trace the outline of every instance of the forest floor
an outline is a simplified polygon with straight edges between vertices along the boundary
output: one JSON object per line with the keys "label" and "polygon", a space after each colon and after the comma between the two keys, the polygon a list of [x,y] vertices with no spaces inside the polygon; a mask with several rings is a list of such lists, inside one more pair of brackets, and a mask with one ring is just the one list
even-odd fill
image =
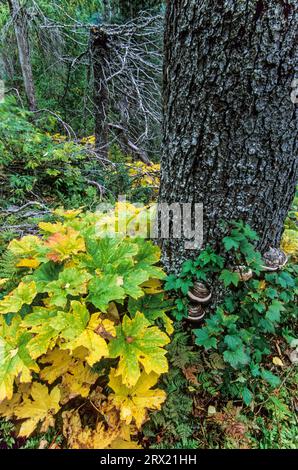
{"label": "forest floor", "polygon": [[[298,447],[298,381],[297,360],[289,360],[297,345],[293,338],[293,319],[283,326],[283,330],[292,340],[291,348],[285,334],[273,334],[273,352],[267,356],[264,364],[278,380],[271,377],[272,386],[268,390],[268,383],[261,378],[255,379],[253,397],[239,398],[237,386],[248,380],[240,374],[233,378],[235,388],[223,388],[223,376],[226,366],[217,350],[207,350],[197,344],[194,329],[186,320],[173,315],[174,331],[168,348],[169,372],[160,379],[160,387],[166,391],[167,399],[160,411],[153,411],[138,437],[139,443],[146,448],[208,449],[212,448],[282,448],[293,449]],[[3,151],[1,196],[0,277],[7,278],[8,260],[6,246],[12,239],[35,232],[37,223],[48,218],[50,209],[59,206],[70,208],[84,207],[94,210],[103,197],[113,203],[119,194],[126,194],[131,200],[148,204],[156,199],[159,181],[159,167],[157,163],[150,167],[133,161],[122,155],[119,149],[113,148],[111,158],[118,170],[108,172],[98,168],[98,163],[86,156],[83,149],[93,144],[92,137],[79,143],[67,143],[61,135],[52,136],[41,134],[20,114],[17,121],[14,113],[14,123],[10,123],[9,137],[10,141],[9,148]],[[0,448],[58,448],[65,445],[61,430],[51,429],[46,433],[35,433],[29,438],[18,438],[14,422],[2,419],[0,423]],[[293,274],[297,271],[297,205],[292,211],[287,222],[284,244],[292,256],[290,269]],[[23,135],[27,143],[20,162],[18,156]],[[11,121],[12,117],[11,110],[6,108],[6,120]],[[6,133],[5,127],[0,125],[0,133]],[[40,159],[46,147],[47,156]]]}

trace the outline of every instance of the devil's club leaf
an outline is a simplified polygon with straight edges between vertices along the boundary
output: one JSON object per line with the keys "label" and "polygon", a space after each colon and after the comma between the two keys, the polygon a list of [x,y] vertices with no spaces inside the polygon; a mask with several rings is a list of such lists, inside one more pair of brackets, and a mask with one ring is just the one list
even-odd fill
{"label": "devil's club leaf", "polygon": [[124,277],[124,280],[123,287],[127,295],[135,299],[137,299],[143,296],[144,292],[141,286],[144,282],[148,281],[150,276],[149,275],[147,271],[139,269],[136,269],[131,271],[128,275]]}
{"label": "devil's club leaf", "polygon": [[48,349],[54,348],[60,332],[58,328],[53,326],[53,318],[54,320],[54,324],[57,317],[57,311],[54,309],[50,309],[42,307],[34,307],[33,312],[27,315],[22,322],[21,327],[28,329],[34,335],[28,344],[28,350],[32,358],[35,359],[46,353]]}
{"label": "devil's club leaf", "polygon": [[3,324],[0,330],[0,402],[6,398],[11,399],[13,394],[13,389],[14,379],[18,377],[21,383],[26,383],[31,381],[31,371],[38,372],[39,368],[35,361],[33,361],[28,352],[28,343],[31,338],[30,334],[23,331],[20,327],[21,317],[15,317],[10,326]]}
{"label": "devil's club leaf", "polygon": [[119,301],[125,298],[125,292],[123,288],[123,278],[117,275],[106,275],[100,278],[95,278],[90,282],[89,287],[89,291],[90,293],[87,300],[92,303],[95,307],[104,312],[106,311],[110,302],[114,300]]}
{"label": "devil's club leaf", "polygon": [[105,449],[112,445],[112,444],[119,436],[119,430],[116,426],[115,428],[110,427],[107,430],[103,422],[98,422],[95,429],[91,429],[90,427],[82,427],[80,416],[78,411],[71,410],[73,411],[67,411],[62,414],[63,424],[63,433],[68,441],[68,446],[72,449]]}
{"label": "devil's club leaf", "polygon": [[65,351],[58,349],[54,349],[46,354],[39,362],[42,364],[46,364],[46,366],[41,370],[40,375],[41,379],[46,381],[51,385],[55,380],[69,371],[70,366],[74,359],[68,352],[69,351]]}
{"label": "devil's club leaf", "polygon": [[140,428],[145,420],[146,419],[147,409],[160,409],[161,405],[166,400],[166,394],[163,390],[157,389],[151,390],[152,387],[156,385],[159,376],[154,373],[147,374],[143,373],[133,388],[129,388],[122,383],[122,378],[116,375],[115,369],[112,369],[109,376],[110,379],[109,386],[114,392],[110,397],[111,402],[120,410],[120,419],[129,425],[134,418],[138,428]]}
{"label": "devil's club leaf", "polygon": [[60,407],[59,403],[60,397],[60,392],[58,387],[55,387],[49,394],[48,387],[37,382],[33,382],[31,390],[31,398],[26,398],[20,405],[16,407],[15,412],[16,417],[20,419],[27,419],[21,426],[19,436],[29,436],[34,430],[39,422],[43,421],[42,431],[46,432],[49,427],[54,425],[55,423],[53,415],[59,411]]}
{"label": "devil's club leaf", "polygon": [[24,304],[30,305],[32,303],[37,294],[36,285],[34,281],[27,283],[21,282],[18,287],[0,301],[0,314],[15,313],[19,312]]}
{"label": "devil's club leaf", "polygon": [[85,244],[84,240],[77,231],[69,227],[68,227],[65,233],[56,233],[49,237],[45,245],[48,249],[47,258],[55,262],[59,262],[68,259],[71,255],[75,255],[79,253],[85,251]]}
{"label": "devil's club leaf", "polygon": [[9,245],[8,248],[14,255],[21,258],[25,257],[26,258],[34,258],[38,253],[38,249],[41,245],[41,240],[40,238],[36,236],[28,235],[19,240],[12,240]]}
{"label": "devil's club leaf", "polygon": [[96,382],[98,378],[98,374],[92,371],[91,367],[81,361],[72,360],[69,367],[67,372],[62,376],[62,382],[60,388],[63,398],[63,403],[65,403],[71,399],[79,395],[83,397],[87,397],[90,391],[90,387]]}
{"label": "devil's club leaf", "polygon": [[169,302],[164,301],[164,296],[162,293],[157,295],[146,295],[137,300],[130,299],[128,303],[128,309],[129,313],[133,316],[139,311],[143,312],[146,317],[153,325],[156,319],[160,319],[164,323],[165,329],[168,335],[172,334],[174,330],[173,326],[173,322],[170,318],[165,312],[169,311],[172,307]]}
{"label": "devil's club leaf", "polygon": [[168,336],[156,327],[152,327],[149,322],[142,313],[138,312],[132,321],[128,316],[124,316],[122,326],[116,327],[117,338],[111,341],[109,345],[110,353],[111,358],[121,357],[119,363],[116,373],[117,376],[121,375],[124,384],[130,387],[134,386],[140,377],[140,363],[144,368],[146,373],[156,372],[158,375],[168,371],[168,366],[167,359],[165,358],[166,350],[162,349],[170,341]]}
{"label": "devil's club leaf", "polygon": [[[98,314],[94,314],[91,318],[89,324],[83,329],[79,335],[77,335],[72,339],[61,346],[64,349],[70,350],[71,352],[82,347],[87,351],[85,359],[91,367],[103,357],[107,357],[109,353],[108,347],[106,342],[102,335],[106,334],[107,338],[112,338],[115,331],[110,320],[105,320],[101,321]],[[69,334],[67,339],[70,339]]]}
{"label": "devil's club leaf", "polygon": [[87,294],[87,286],[88,282],[92,276],[85,271],[80,271],[75,268],[65,268],[60,274],[58,280],[50,282],[44,287],[43,292],[47,292],[50,298],[49,305],[54,305],[63,308],[66,306],[68,296],[76,296],[80,295]]}
{"label": "devil's club leaf", "polygon": [[69,313],[59,312],[56,318],[52,320],[51,325],[59,331],[61,331],[61,337],[65,339],[70,341],[76,339],[79,335],[83,333],[89,321],[90,317],[89,311],[84,304],[78,301],[71,301],[71,312]]}

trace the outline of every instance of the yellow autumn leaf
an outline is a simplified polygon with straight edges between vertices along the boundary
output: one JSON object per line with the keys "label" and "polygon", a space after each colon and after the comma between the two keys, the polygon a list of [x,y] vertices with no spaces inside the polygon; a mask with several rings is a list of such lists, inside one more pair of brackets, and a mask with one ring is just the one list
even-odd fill
{"label": "yellow autumn leaf", "polygon": [[84,144],[94,145],[96,140],[96,139],[94,135],[86,137],[85,137],[80,140],[81,143]]}
{"label": "yellow autumn leaf", "polygon": [[16,407],[21,403],[21,401],[28,397],[30,392],[31,387],[31,383],[17,383],[17,392],[15,392],[10,400],[6,399],[0,402],[0,416],[5,418],[12,419],[14,416]]}
{"label": "yellow autumn leaf", "polygon": [[261,280],[259,283],[259,290],[264,290],[266,287],[266,282],[265,280]]}
{"label": "yellow autumn leaf", "polygon": [[109,396],[109,400],[120,410],[120,419],[127,424],[130,424],[134,418],[137,427],[140,428],[146,419],[148,409],[160,409],[162,404],[166,398],[166,394],[163,390],[157,389],[152,390],[158,381],[159,375],[154,373],[147,374],[143,372],[135,386],[129,388],[123,384],[121,377],[115,375],[116,373],[115,369],[112,369],[109,376],[109,387],[115,392]]}
{"label": "yellow autumn leaf", "polygon": [[150,279],[150,280],[144,283],[143,283],[141,287],[145,290],[146,294],[155,294],[163,292],[163,289],[161,281],[157,279]]}
{"label": "yellow autumn leaf", "polygon": [[98,423],[95,429],[88,427],[83,428],[82,425],[79,413],[76,411],[67,411],[62,414],[63,422],[63,434],[67,440],[69,449],[105,449],[111,445],[119,436],[119,429],[117,428],[113,429],[109,428],[107,430],[102,422]]}
{"label": "yellow autumn leaf", "polygon": [[73,340],[63,344],[61,347],[64,349],[67,349],[71,351],[71,353],[78,348],[83,346],[87,351],[86,356],[86,360],[88,364],[92,367],[95,363],[100,361],[100,359],[104,357],[108,357],[109,353],[107,344],[105,340],[99,335],[90,329],[86,328],[78,337]]}
{"label": "yellow autumn leaf", "polygon": [[142,449],[142,446],[141,446],[136,442],[129,440],[128,441],[121,438],[116,438],[109,446],[108,448],[111,449],[119,450],[123,449],[127,450],[132,449]]}
{"label": "yellow autumn leaf", "polygon": [[53,233],[51,234],[60,233],[65,233],[66,231],[66,226],[64,225],[60,222],[54,224],[52,223],[42,222],[38,224],[38,225],[41,230],[47,233]]}
{"label": "yellow autumn leaf", "polygon": [[85,251],[85,242],[80,233],[68,226],[64,234],[58,232],[50,236],[45,244],[45,245],[49,250],[47,257],[50,261],[58,262],[67,260],[69,257]]}
{"label": "yellow autumn leaf", "polygon": [[69,367],[67,373],[63,374],[60,389],[62,396],[62,404],[79,395],[86,398],[89,394],[91,385],[94,385],[98,378],[98,374],[92,371],[90,367],[82,362],[73,360]]}
{"label": "yellow autumn leaf", "polygon": [[28,343],[31,337],[29,333],[24,333],[20,326],[22,320],[19,315],[15,315],[8,325],[4,320],[0,325],[0,402],[6,399],[10,400],[13,395],[15,379],[19,383],[29,383],[32,379],[32,371],[39,372],[39,368],[36,362],[31,357],[28,351]]}
{"label": "yellow autumn leaf", "polygon": [[163,347],[170,342],[169,337],[156,326],[152,326],[143,313],[137,312],[132,320],[126,315],[123,317],[122,324],[116,327],[116,338],[109,342],[109,352],[111,358],[120,358],[116,372],[117,376],[122,376],[123,383],[130,387],[135,386],[141,375],[140,365],[142,365],[147,374],[154,372],[158,374],[166,373],[168,370],[168,362],[166,358],[167,351]]}
{"label": "yellow autumn leaf", "polygon": [[37,248],[42,245],[42,242],[40,238],[36,236],[30,235],[29,235],[19,239],[15,239],[10,242],[8,246],[8,250],[12,252],[15,256],[24,257],[35,257],[38,253]]}
{"label": "yellow autumn leaf", "polygon": [[281,246],[281,247],[286,254],[292,256],[294,261],[298,259],[298,232],[295,230],[285,230],[282,241]]}
{"label": "yellow autumn leaf", "polygon": [[65,210],[61,208],[58,208],[53,211],[54,214],[64,218],[64,219],[69,220],[75,219],[78,215],[82,213],[82,208],[70,210]]}
{"label": "yellow autumn leaf", "polygon": [[116,335],[116,331],[115,327],[114,322],[108,319],[106,319],[102,320],[101,315],[103,314],[99,313],[94,313],[96,314],[92,314],[88,325],[88,328],[100,334],[104,337],[107,336],[105,335],[115,337]]}
{"label": "yellow autumn leaf", "polygon": [[94,313],[91,317],[87,327],[81,334],[74,339],[64,343],[61,347],[63,349],[68,349],[73,354],[80,348],[84,347],[86,352],[85,359],[91,367],[103,357],[108,357],[109,354],[108,347],[106,340],[112,339],[116,334],[116,330],[112,321],[107,319],[103,320],[100,318],[101,314],[99,313]]}
{"label": "yellow autumn leaf", "polygon": [[34,381],[31,388],[30,397],[25,398],[25,399],[20,405],[15,408],[15,416],[19,419],[25,419],[20,428],[19,436],[29,437],[35,429],[39,422],[43,422],[42,427],[42,432],[46,432],[49,427],[55,425],[54,415],[59,411],[60,407],[59,403],[60,397],[60,391],[57,386],[49,393],[47,386],[44,385]]}
{"label": "yellow autumn leaf", "polygon": [[62,376],[68,372],[73,361],[73,357],[66,351],[57,348],[49,352],[38,361],[42,364],[47,364],[47,366],[42,369],[40,373],[40,379],[47,381],[50,385],[58,378]]}
{"label": "yellow autumn leaf", "polygon": [[278,366],[283,367],[284,365],[282,361],[279,357],[273,357],[272,361],[274,365]]}
{"label": "yellow autumn leaf", "polygon": [[37,260],[33,258],[24,258],[26,259],[22,259],[17,263],[16,267],[26,267],[30,268],[35,269],[40,266],[40,261]]}
{"label": "yellow autumn leaf", "polygon": [[18,287],[11,292],[0,301],[0,314],[15,313],[19,312],[24,304],[30,305],[32,303],[37,294],[36,285],[34,281],[32,282],[28,283],[21,282]]}

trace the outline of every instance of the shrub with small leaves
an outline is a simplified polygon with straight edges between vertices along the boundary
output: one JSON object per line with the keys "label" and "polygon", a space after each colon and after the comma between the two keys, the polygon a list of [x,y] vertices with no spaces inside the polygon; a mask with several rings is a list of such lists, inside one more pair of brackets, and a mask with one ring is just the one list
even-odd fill
{"label": "shrub with small leaves", "polygon": [[[174,289],[177,293],[175,316],[180,320],[187,316],[189,301],[186,295],[197,279],[213,286],[221,283],[225,297],[218,305],[209,307],[209,314],[203,327],[194,330],[196,344],[207,351],[220,353],[226,367],[218,370],[222,393],[233,398],[242,398],[247,405],[252,402],[258,381],[263,381],[273,388],[281,384],[277,372],[279,366],[272,361],[274,354],[274,338],[283,337],[291,341],[295,340],[295,323],[297,319],[297,297],[298,289],[297,278],[298,266],[290,263],[280,271],[267,273],[263,268],[261,254],[255,250],[254,243],[257,239],[257,234],[248,226],[242,222],[233,222],[227,227],[228,233],[223,239],[222,245],[217,253],[210,246],[202,251],[196,260],[189,260],[184,263],[179,277],[169,276],[165,286],[166,290]],[[251,270],[251,276],[245,278],[244,274]],[[239,267],[244,270],[239,272]]]}

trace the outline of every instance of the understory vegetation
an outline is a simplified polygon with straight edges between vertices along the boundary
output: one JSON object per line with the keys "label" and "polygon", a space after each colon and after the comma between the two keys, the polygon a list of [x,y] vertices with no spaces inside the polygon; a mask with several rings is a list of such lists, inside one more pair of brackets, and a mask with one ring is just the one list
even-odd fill
{"label": "understory vegetation", "polygon": [[[280,272],[263,272],[261,255],[253,248],[258,235],[241,221],[224,225],[226,234],[217,253],[210,245],[195,259],[186,261],[179,276],[165,276],[159,265],[159,248],[150,241],[134,237],[136,228],[143,222],[150,223],[150,210],[126,202],[114,204],[123,189],[132,195],[143,191],[143,201],[149,204],[155,200],[160,168],[131,161],[116,147],[111,154],[111,173],[99,175],[95,182],[105,190],[104,194],[88,182],[94,164],[92,155],[93,137],[72,143],[61,135],[52,135],[49,130],[32,124],[30,114],[17,108],[13,101],[2,105],[1,139],[2,191],[2,213],[4,229],[1,233],[1,347],[5,354],[0,371],[1,448],[69,447],[74,448],[150,447],[155,448],[295,448],[297,444],[297,306],[297,208],[295,202],[287,220],[283,246],[291,260]],[[211,287],[219,283],[224,291],[222,302],[198,324],[190,324],[187,320],[189,301],[187,294],[195,281],[202,281]],[[231,266],[249,266],[254,276],[246,282]],[[103,199],[112,203],[108,210],[94,212]],[[123,208],[128,217],[125,228],[129,236],[120,231]],[[26,203],[36,193],[44,195],[31,206]],[[116,226],[119,230],[115,238],[110,238],[109,233]],[[123,184],[118,193],[114,183]],[[20,154],[26,165],[18,164]],[[13,211],[24,204],[22,211]]]}

